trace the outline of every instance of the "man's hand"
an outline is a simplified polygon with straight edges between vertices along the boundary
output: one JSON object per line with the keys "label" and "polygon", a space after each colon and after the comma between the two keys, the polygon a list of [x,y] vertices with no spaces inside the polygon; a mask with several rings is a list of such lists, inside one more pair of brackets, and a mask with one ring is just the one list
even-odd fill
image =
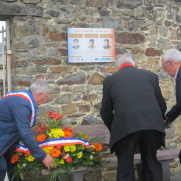
{"label": "man's hand", "polygon": [[178,138],[178,139],[181,144],[181,132]]}
{"label": "man's hand", "polygon": [[49,168],[47,169],[50,169],[52,165],[54,160],[53,161],[53,157],[49,154],[47,154],[45,158],[42,162]]}

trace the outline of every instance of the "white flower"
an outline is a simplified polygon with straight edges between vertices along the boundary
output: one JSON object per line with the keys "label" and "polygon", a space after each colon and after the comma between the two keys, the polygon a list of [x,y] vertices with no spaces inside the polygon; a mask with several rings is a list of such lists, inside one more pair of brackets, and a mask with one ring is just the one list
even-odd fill
{"label": "white flower", "polygon": [[69,157],[69,154],[66,154],[63,158],[65,159]]}
{"label": "white flower", "polygon": [[27,166],[27,164],[25,162],[22,166],[23,168]]}
{"label": "white flower", "polygon": [[93,158],[93,155],[90,155],[90,160],[94,159]]}

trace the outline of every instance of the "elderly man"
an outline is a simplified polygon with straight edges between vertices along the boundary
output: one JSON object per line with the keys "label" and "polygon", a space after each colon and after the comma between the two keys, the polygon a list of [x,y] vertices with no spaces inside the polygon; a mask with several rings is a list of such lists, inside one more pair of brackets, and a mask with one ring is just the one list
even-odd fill
{"label": "elderly man", "polygon": [[[162,58],[161,62],[162,61],[163,70],[169,74],[172,77],[176,79],[176,91],[175,89],[176,97],[176,103],[172,108],[166,115],[171,121],[174,121],[179,115],[180,117],[181,111],[181,67],[180,69],[181,63],[181,52],[176,49],[170,49],[163,54]],[[181,151],[179,155],[180,163],[181,161]],[[180,133],[179,140],[181,143],[181,135]]]}
{"label": "elderly man", "polygon": [[[37,106],[45,102],[47,98],[50,93],[50,89],[47,83],[43,81],[35,81],[30,87],[29,91],[24,90],[17,92],[11,92],[6,95],[0,102],[0,142],[0,181],[3,181],[5,176],[6,171],[11,165],[11,158],[16,142],[20,139],[29,149],[32,155],[36,158],[41,161],[50,169],[53,162],[51,155],[45,153],[45,151],[41,149],[31,134],[31,127],[35,125],[36,121],[36,116]],[[12,178],[8,175],[10,180]]]}
{"label": "elderly man", "polygon": [[137,69],[131,55],[125,54],[116,56],[115,64],[117,71],[116,73],[106,78],[103,82],[103,95],[101,113],[102,119],[110,131],[110,142],[111,152],[115,151],[118,159],[117,177],[117,181],[135,181],[133,163],[134,153],[137,146],[139,143],[140,148],[142,163],[143,181],[162,181],[162,168],[156,157],[157,150],[162,146],[164,146],[165,137],[164,124],[163,122],[166,109],[166,104],[162,96],[159,86],[157,75],[149,71]]}

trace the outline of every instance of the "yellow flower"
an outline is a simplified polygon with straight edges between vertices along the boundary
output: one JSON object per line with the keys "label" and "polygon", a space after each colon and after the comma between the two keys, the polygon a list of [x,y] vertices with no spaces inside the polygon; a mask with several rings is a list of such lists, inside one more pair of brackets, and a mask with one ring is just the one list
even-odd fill
{"label": "yellow flower", "polygon": [[23,153],[22,152],[18,152],[18,155],[22,155]]}
{"label": "yellow flower", "polygon": [[78,154],[77,152],[77,157],[79,160],[82,156],[82,153],[80,152]]}
{"label": "yellow flower", "polygon": [[42,149],[48,154],[50,153],[50,150],[54,147],[47,147]]}
{"label": "yellow flower", "polygon": [[85,145],[81,145],[81,149],[84,150],[85,149]]}
{"label": "yellow flower", "polygon": [[64,146],[64,148],[65,152],[69,152],[70,151],[70,147],[68,145]]}
{"label": "yellow flower", "polygon": [[93,144],[92,147],[94,150],[96,148]]}
{"label": "yellow flower", "polygon": [[51,129],[51,130],[50,134],[55,138],[56,138],[64,137],[64,131],[63,130],[59,128],[54,128],[56,129]]}
{"label": "yellow flower", "polygon": [[64,159],[61,159],[60,162],[60,164],[64,164]]}
{"label": "yellow flower", "polygon": [[32,162],[36,159],[31,155],[27,157],[27,160],[30,162]]}
{"label": "yellow flower", "polygon": [[17,165],[17,166],[20,170],[21,166],[18,164]]}
{"label": "yellow flower", "polygon": [[76,146],[74,145],[70,145],[71,153],[75,152],[76,150]]}

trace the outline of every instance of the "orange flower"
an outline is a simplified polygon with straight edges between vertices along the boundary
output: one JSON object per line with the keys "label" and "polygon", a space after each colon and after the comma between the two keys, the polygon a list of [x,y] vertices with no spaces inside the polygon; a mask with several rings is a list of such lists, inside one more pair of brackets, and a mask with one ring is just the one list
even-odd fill
{"label": "orange flower", "polygon": [[56,148],[52,148],[50,151],[50,154],[54,157],[59,157],[59,156],[61,153],[61,151]]}
{"label": "orange flower", "polygon": [[46,140],[46,135],[44,134],[42,134],[36,137],[38,138],[37,139],[36,138],[37,142],[42,142]]}
{"label": "orange flower", "polygon": [[59,145],[54,147],[59,150],[62,148],[62,145]]}
{"label": "orange flower", "polygon": [[72,137],[72,133],[69,131],[64,131],[64,138],[68,138]]}
{"label": "orange flower", "polygon": [[30,155],[30,151],[28,149],[25,154],[26,158],[27,157]]}
{"label": "orange flower", "polygon": [[67,157],[66,160],[66,162],[70,163],[72,160],[70,157]]}
{"label": "orange flower", "polygon": [[98,143],[95,143],[94,145],[97,151],[101,151],[102,149],[102,145]]}
{"label": "orange flower", "polygon": [[90,137],[88,135],[84,135],[84,139],[86,140]]}
{"label": "orange flower", "polygon": [[17,161],[19,157],[18,154],[14,154],[11,159],[11,163],[13,164]]}

